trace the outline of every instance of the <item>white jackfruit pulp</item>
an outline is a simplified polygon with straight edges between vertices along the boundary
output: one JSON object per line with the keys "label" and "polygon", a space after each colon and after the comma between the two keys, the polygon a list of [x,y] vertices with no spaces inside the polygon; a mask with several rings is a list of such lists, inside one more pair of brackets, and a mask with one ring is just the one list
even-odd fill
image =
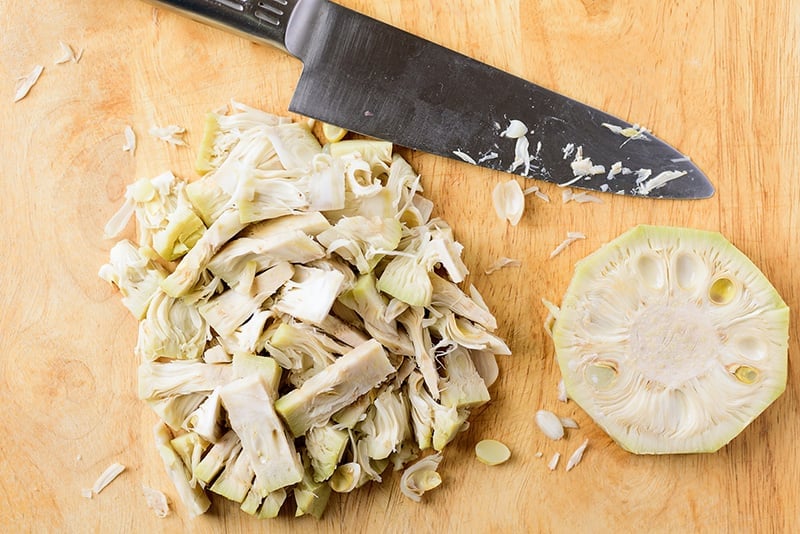
{"label": "white jackfruit pulp", "polygon": [[552,329],[556,353],[568,394],[617,442],[629,452],[648,454],[713,452],[727,444],[782,393],[786,387],[789,308],[759,269],[719,233],[681,228],[638,225],[579,262]]}

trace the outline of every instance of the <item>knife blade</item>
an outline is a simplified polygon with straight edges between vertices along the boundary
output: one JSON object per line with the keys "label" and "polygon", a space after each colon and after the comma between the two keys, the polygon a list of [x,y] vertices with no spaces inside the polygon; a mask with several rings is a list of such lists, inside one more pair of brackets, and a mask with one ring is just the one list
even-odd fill
{"label": "knife blade", "polygon": [[150,3],[174,9],[202,22],[232,31],[249,39],[279,47],[302,61],[303,69],[288,110],[361,134],[389,141],[408,148],[566,186],[603,192],[652,198],[697,199],[712,197],[715,189],[701,170],[686,156],[641,127],[415,35],[326,0],[146,0]]}

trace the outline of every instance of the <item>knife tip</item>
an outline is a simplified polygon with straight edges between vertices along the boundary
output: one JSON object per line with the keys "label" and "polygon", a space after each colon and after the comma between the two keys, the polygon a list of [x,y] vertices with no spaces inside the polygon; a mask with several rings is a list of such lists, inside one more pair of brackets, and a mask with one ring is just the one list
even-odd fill
{"label": "knife tip", "polygon": [[716,189],[709,179],[701,172],[700,174],[701,178],[698,182],[696,191],[695,192],[695,198],[699,200],[708,199],[714,197],[716,194]]}

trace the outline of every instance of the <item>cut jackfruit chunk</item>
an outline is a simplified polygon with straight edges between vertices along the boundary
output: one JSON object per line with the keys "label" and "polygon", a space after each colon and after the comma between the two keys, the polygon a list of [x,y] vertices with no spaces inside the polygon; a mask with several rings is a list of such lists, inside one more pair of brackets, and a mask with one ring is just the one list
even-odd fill
{"label": "cut jackfruit chunk", "polygon": [[375,460],[385,460],[393,453],[399,451],[403,442],[411,437],[411,428],[409,418],[409,408],[405,399],[398,390],[386,389],[378,395],[373,404],[367,412],[365,420],[360,424],[358,429],[363,435],[362,439],[366,444],[368,457]]}
{"label": "cut jackfruit chunk", "polygon": [[241,505],[243,511],[260,519],[269,519],[277,517],[283,504],[287,497],[287,491],[283,488],[270,493],[266,497],[262,497],[258,492],[251,488]]}
{"label": "cut jackfruit chunk", "polygon": [[143,361],[138,367],[138,389],[140,398],[144,400],[158,400],[177,395],[187,395],[195,393],[211,392],[217,387],[231,382],[232,374],[231,364],[207,364],[199,360],[171,360],[166,362],[159,362]]}
{"label": "cut jackfruit chunk", "polygon": [[348,132],[346,129],[327,123],[322,123],[322,130],[326,141],[331,142],[337,142],[343,139]]}
{"label": "cut jackfruit chunk", "polygon": [[183,296],[189,292],[198,280],[203,271],[210,260],[220,248],[246,225],[240,222],[237,210],[227,208],[207,230],[184,257],[173,272],[160,283],[166,294],[175,297]]}
{"label": "cut jackfruit chunk", "polygon": [[167,471],[183,504],[187,507],[190,516],[195,517],[206,512],[211,505],[210,501],[199,484],[193,484],[188,469],[171,444],[172,436],[168,427],[160,421],[154,428],[155,443]]}
{"label": "cut jackfruit chunk", "polygon": [[339,429],[329,423],[323,426],[313,428],[308,431],[305,438],[306,447],[314,482],[323,482],[330,478],[341,460],[349,440],[349,435],[347,431]]}
{"label": "cut jackfruit chunk", "polygon": [[321,323],[328,315],[333,303],[341,291],[345,276],[337,270],[327,270],[311,267],[297,266],[291,280],[286,283],[279,299],[275,302],[274,309],[300,320],[315,324]]}
{"label": "cut jackfruit chunk", "polygon": [[302,480],[294,488],[293,492],[295,500],[297,506],[295,516],[311,515],[317,519],[320,519],[325,510],[331,493],[331,488],[329,484],[325,482],[318,482],[314,480],[313,471],[308,460],[305,462],[307,466]]}
{"label": "cut jackfruit chunk", "polygon": [[320,211],[310,211],[262,221],[247,226],[239,235],[242,237],[261,239],[265,240],[283,233],[298,231],[298,230],[310,236],[315,236],[331,228],[331,225]]}
{"label": "cut jackfruit chunk", "polygon": [[375,277],[371,273],[359,277],[353,288],[341,295],[340,299],[346,306],[354,311],[361,317],[366,331],[375,339],[381,343],[391,352],[399,354],[414,354],[413,346],[408,336],[399,331],[396,322],[386,322],[387,303],[383,294],[377,289]]}
{"label": "cut jackfruit chunk", "polygon": [[236,459],[229,460],[224,469],[216,479],[209,489],[214,492],[238,503],[242,503],[250,490],[253,482],[254,473],[249,456],[245,453],[243,449],[239,449],[237,453],[231,457]]}
{"label": "cut jackfruit chunk", "polygon": [[402,234],[402,225],[396,218],[369,218],[361,216],[352,217],[343,217],[332,227],[316,236],[319,242],[327,248],[328,253],[335,252],[350,263],[356,266],[361,274],[370,273],[383,257],[386,251],[393,251],[399,244]]}
{"label": "cut jackfruit chunk", "polygon": [[139,326],[139,335],[135,351],[144,360],[152,361],[161,358],[196,360],[202,356],[208,336],[208,325],[197,308],[186,303],[183,299],[170,297],[159,289],[152,298],[146,314]]}
{"label": "cut jackfruit chunk", "polygon": [[247,265],[253,265],[254,271],[259,272],[283,262],[302,264],[324,257],[325,253],[323,248],[310,237],[300,230],[276,233],[264,239],[247,237],[237,238],[226,244],[208,263],[208,268],[214,275],[218,276],[232,287],[237,285]]}
{"label": "cut jackfruit chunk", "polygon": [[277,517],[280,510],[288,495],[286,489],[283,488],[269,493],[263,500],[257,516],[260,519],[269,519]]}
{"label": "cut jackfruit chunk", "polygon": [[768,280],[748,258],[718,233],[681,228],[641,225],[627,232],[578,263],[553,328],[554,344],[567,392],[620,446],[631,452],[651,454],[713,452],[727,444],[784,391],[786,383],[789,309]]}
{"label": "cut jackfruit chunk", "polygon": [[330,143],[329,148],[330,154],[335,157],[345,158],[354,156],[366,162],[369,169],[372,175],[377,176],[387,171],[392,159],[392,152],[393,146],[391,142],[369,139],[354,139]]}
{"label": "cut jackfruit chunk", "polygon": [[201,143],[195,162],[195,170],[200,174],[204,174],[214,169],[211,162],[214,146],[214,142],[220,130],[219,122],[216,113],[207,113],[205,119],[203,137]]}
{"label": "cut jackfruit chunk", "polygon": [[250,285],[250,291],[244,294],[234,289],[229,289],[201,303],[197,307],[201,316],[205,319],[218,335],[225,337],[231,335],[250,317],[261,308],[265,300],[275,293],[294,273],[292,266],[287,262],[280,262],[254,277]]}
{"label": "cut jackfruit chunk", "polygon": [[160,256],[168,261],[174,261],[188,252],[201,237],[206,228],[204,223],[193,210],[190,201],[179,195],[177,207],[166,216],[166,225],[152,235],[153,248]]}
{"label": "cut jackfruit chunk", "polygon": [[151,301],[158,291],[160,283],[167,276],[163,269],[149,258],[138,248],[128,240],[122,240],[111,249],[109,263],[102,266],[99,272],[99,276],[119,289],[123,304],[129,309],[136,319],[140,320],[145,317]]}
{"label": "cut jackfruit chunk", "polygon": [[441,389],[441,403],[448,407],[463,408],[467,407],[471,408],[482,405],[491,399],[486,385],[483,379],[477,371],[468,350],[461,347],[457,347],[442,357],[443,366],[445,371],[444,383]]}
{"label": "cut jackfruit chunk", "polygon": [[280,420],[275,412],[265,384],[259,375],[250,375],[236,380],[220,388],[220,397],[227,412],[231,427],[241,439],[243,453],[249,457],[255,476],[253,487],[264,497],[271,492],[298,483],[303,477],[304,469],[293,442],[286,433]]}
{"label": "cut jackfruit chunk", "polygon": [[370,340],[340,357],[331,365],[309,379],[299,388],[292,391],[275,401],[275,410],[284,418],[295,437],[302,435],[310,428],[325,424],[333,414],[351,403],[368,391],[382,382],[395,370],[380,343],[374,340]]}
{"label": "cut jackfruit chunk", "polygon": [[235,354],[232,361],[233,367],[233,371],[236,378],[241,378],[253,375],[256,375],[260,377],[271,399],[277,398],[278,389],[280,384],[282,371],[279,365],[273,358],[249,353],[240,352]]}
{"label": "cut jackfruit chunk", "polygon": [[233,456],[239,452],[242,448],[240,440],[235,431],[229,430],[212,446],[199,463],[193,468],[192,473],[196,480],[204,486],[208,485],[224,468],[231,460]]}
{"label": "cut jackfruit chunk", "polygon": [[184,189],[187,198],[192,205],[194,210],[202,220],[205,226],[210,226],[222,213],[229,205],[231,198],[212,177],[212,175],[203,178],[187,184]]}
{"label": "cut jackfruit chunk", "polygon": [[[193,473],[195,469],[200,462],[205,451],[210,448],[210,443],[202,437],[192,431],[179,435],[171,440],[170,444],[175,453],[180,457],[189,473]],[[195,485],[196,479],[192,478],[191,483]]]}

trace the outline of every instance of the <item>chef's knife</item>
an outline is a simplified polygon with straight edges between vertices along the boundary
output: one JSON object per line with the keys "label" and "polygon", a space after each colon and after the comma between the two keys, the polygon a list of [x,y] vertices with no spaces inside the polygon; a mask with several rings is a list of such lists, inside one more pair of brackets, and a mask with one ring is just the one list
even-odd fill
{"label": "chef's knife", "polygon": [[644,129],[596,109],[327,0],[147,0],[152,3],[173,8],[197,20],[242,34],[246,38],[281,48],[303,61],[303,69],[289,110],[362,134],[389,141],[408,148],[457,159],[485,167],[579,188],[614,193],[657,198],[708,198],[715,190],[703,173],[685,156]]}

